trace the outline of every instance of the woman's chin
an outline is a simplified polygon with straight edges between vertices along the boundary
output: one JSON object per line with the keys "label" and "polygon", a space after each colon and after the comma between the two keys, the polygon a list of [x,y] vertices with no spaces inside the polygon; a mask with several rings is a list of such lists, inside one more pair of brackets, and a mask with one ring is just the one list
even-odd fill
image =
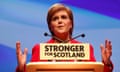
{"label": "woman's chin", "polygon": [[64,31],[60,31],[56,33],[59,35],[64,34],[68,33]]}

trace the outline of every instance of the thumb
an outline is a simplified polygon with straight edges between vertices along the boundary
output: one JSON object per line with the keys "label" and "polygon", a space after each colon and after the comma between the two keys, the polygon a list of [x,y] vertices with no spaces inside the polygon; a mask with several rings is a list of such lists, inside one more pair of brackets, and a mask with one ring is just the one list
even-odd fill
{"label": "thumb", "polygon": [[102,44],[100,45],[101,51],[101,53],[104,53],[105,51],[104,45]]}

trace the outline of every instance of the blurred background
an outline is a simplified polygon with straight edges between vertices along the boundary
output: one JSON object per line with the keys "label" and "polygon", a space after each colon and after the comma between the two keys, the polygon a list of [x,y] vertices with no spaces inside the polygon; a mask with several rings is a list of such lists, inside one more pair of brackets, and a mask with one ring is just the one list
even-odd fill
{"label": "blurred background", "polygon": [[119,54],[120,48],[120,4],[120,0],[0,0],[0,71],[3,72],[14,72],[16,68],[17,64],[16,55],[16,48],[15,50],[16,41],[20,41],[22,46],[21,47],[23,51],[25,47],[27,47],[29,52],[28,51],[27,63],[30,61],[32,49],[33,46],[38,43],[42,43],[45,42],[51,38],[49,37],[45,37],[44,34],[46,32],[50,33],[49,32],[46,20],[47,12],[50,6],[56,3],[62,3],[71,8],[73,12],[74,16],[74,28],[73,37],[78,35],[82,33],[85,33],[86,37],[84,38],[77,38],[78,41],[90,43],[93,45],[94,49],[95,56],[97,61],[101,61],[101,57],[100,46],[101,43],[104,44],[105,39],[108,39],[112,41],[113,53],[111,59],[113,61],[114,67],[114,71],[112,72],[119,72],[120,70],[120,62],[119,64],[120,58]]}

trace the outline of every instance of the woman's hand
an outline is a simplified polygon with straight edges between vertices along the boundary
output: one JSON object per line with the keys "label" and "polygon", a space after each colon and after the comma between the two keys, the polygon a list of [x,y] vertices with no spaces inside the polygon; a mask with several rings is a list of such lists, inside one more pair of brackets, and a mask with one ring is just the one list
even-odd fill
{"label": "woman's hand", "polygon": [[16,44],[16,53],[18,65],[18,67],[20,71],[24,71],[24,66],[26,63],[26,59],[28,50],[29,49],[25,48],[23,53],[22,54],[20,41],[17,41]]}
{"label": "woman's hand", "polygon": [[105,40],[105,46],[102,44],[100,45],[102,57],[103,62],[106,64],[110,64],[111,62],[110,63],[110,58],[112,55],[112,48],[111,41],[107,40]]}

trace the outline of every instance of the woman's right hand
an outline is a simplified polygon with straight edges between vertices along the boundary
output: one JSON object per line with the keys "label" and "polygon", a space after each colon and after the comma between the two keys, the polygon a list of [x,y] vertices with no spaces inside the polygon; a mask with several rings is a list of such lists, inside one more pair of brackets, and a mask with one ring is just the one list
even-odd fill
{"label": "woman's right hand", "polygon": [[21,45],[20,41],[17,41],[16,44],[16,54],[17,58],[18,68],[20,71],[24,71],[24,66],[26,63],[26,61],[27,57],[26,59],[28,50],[29,49],[25,48],[23,54],[21,50]]}

